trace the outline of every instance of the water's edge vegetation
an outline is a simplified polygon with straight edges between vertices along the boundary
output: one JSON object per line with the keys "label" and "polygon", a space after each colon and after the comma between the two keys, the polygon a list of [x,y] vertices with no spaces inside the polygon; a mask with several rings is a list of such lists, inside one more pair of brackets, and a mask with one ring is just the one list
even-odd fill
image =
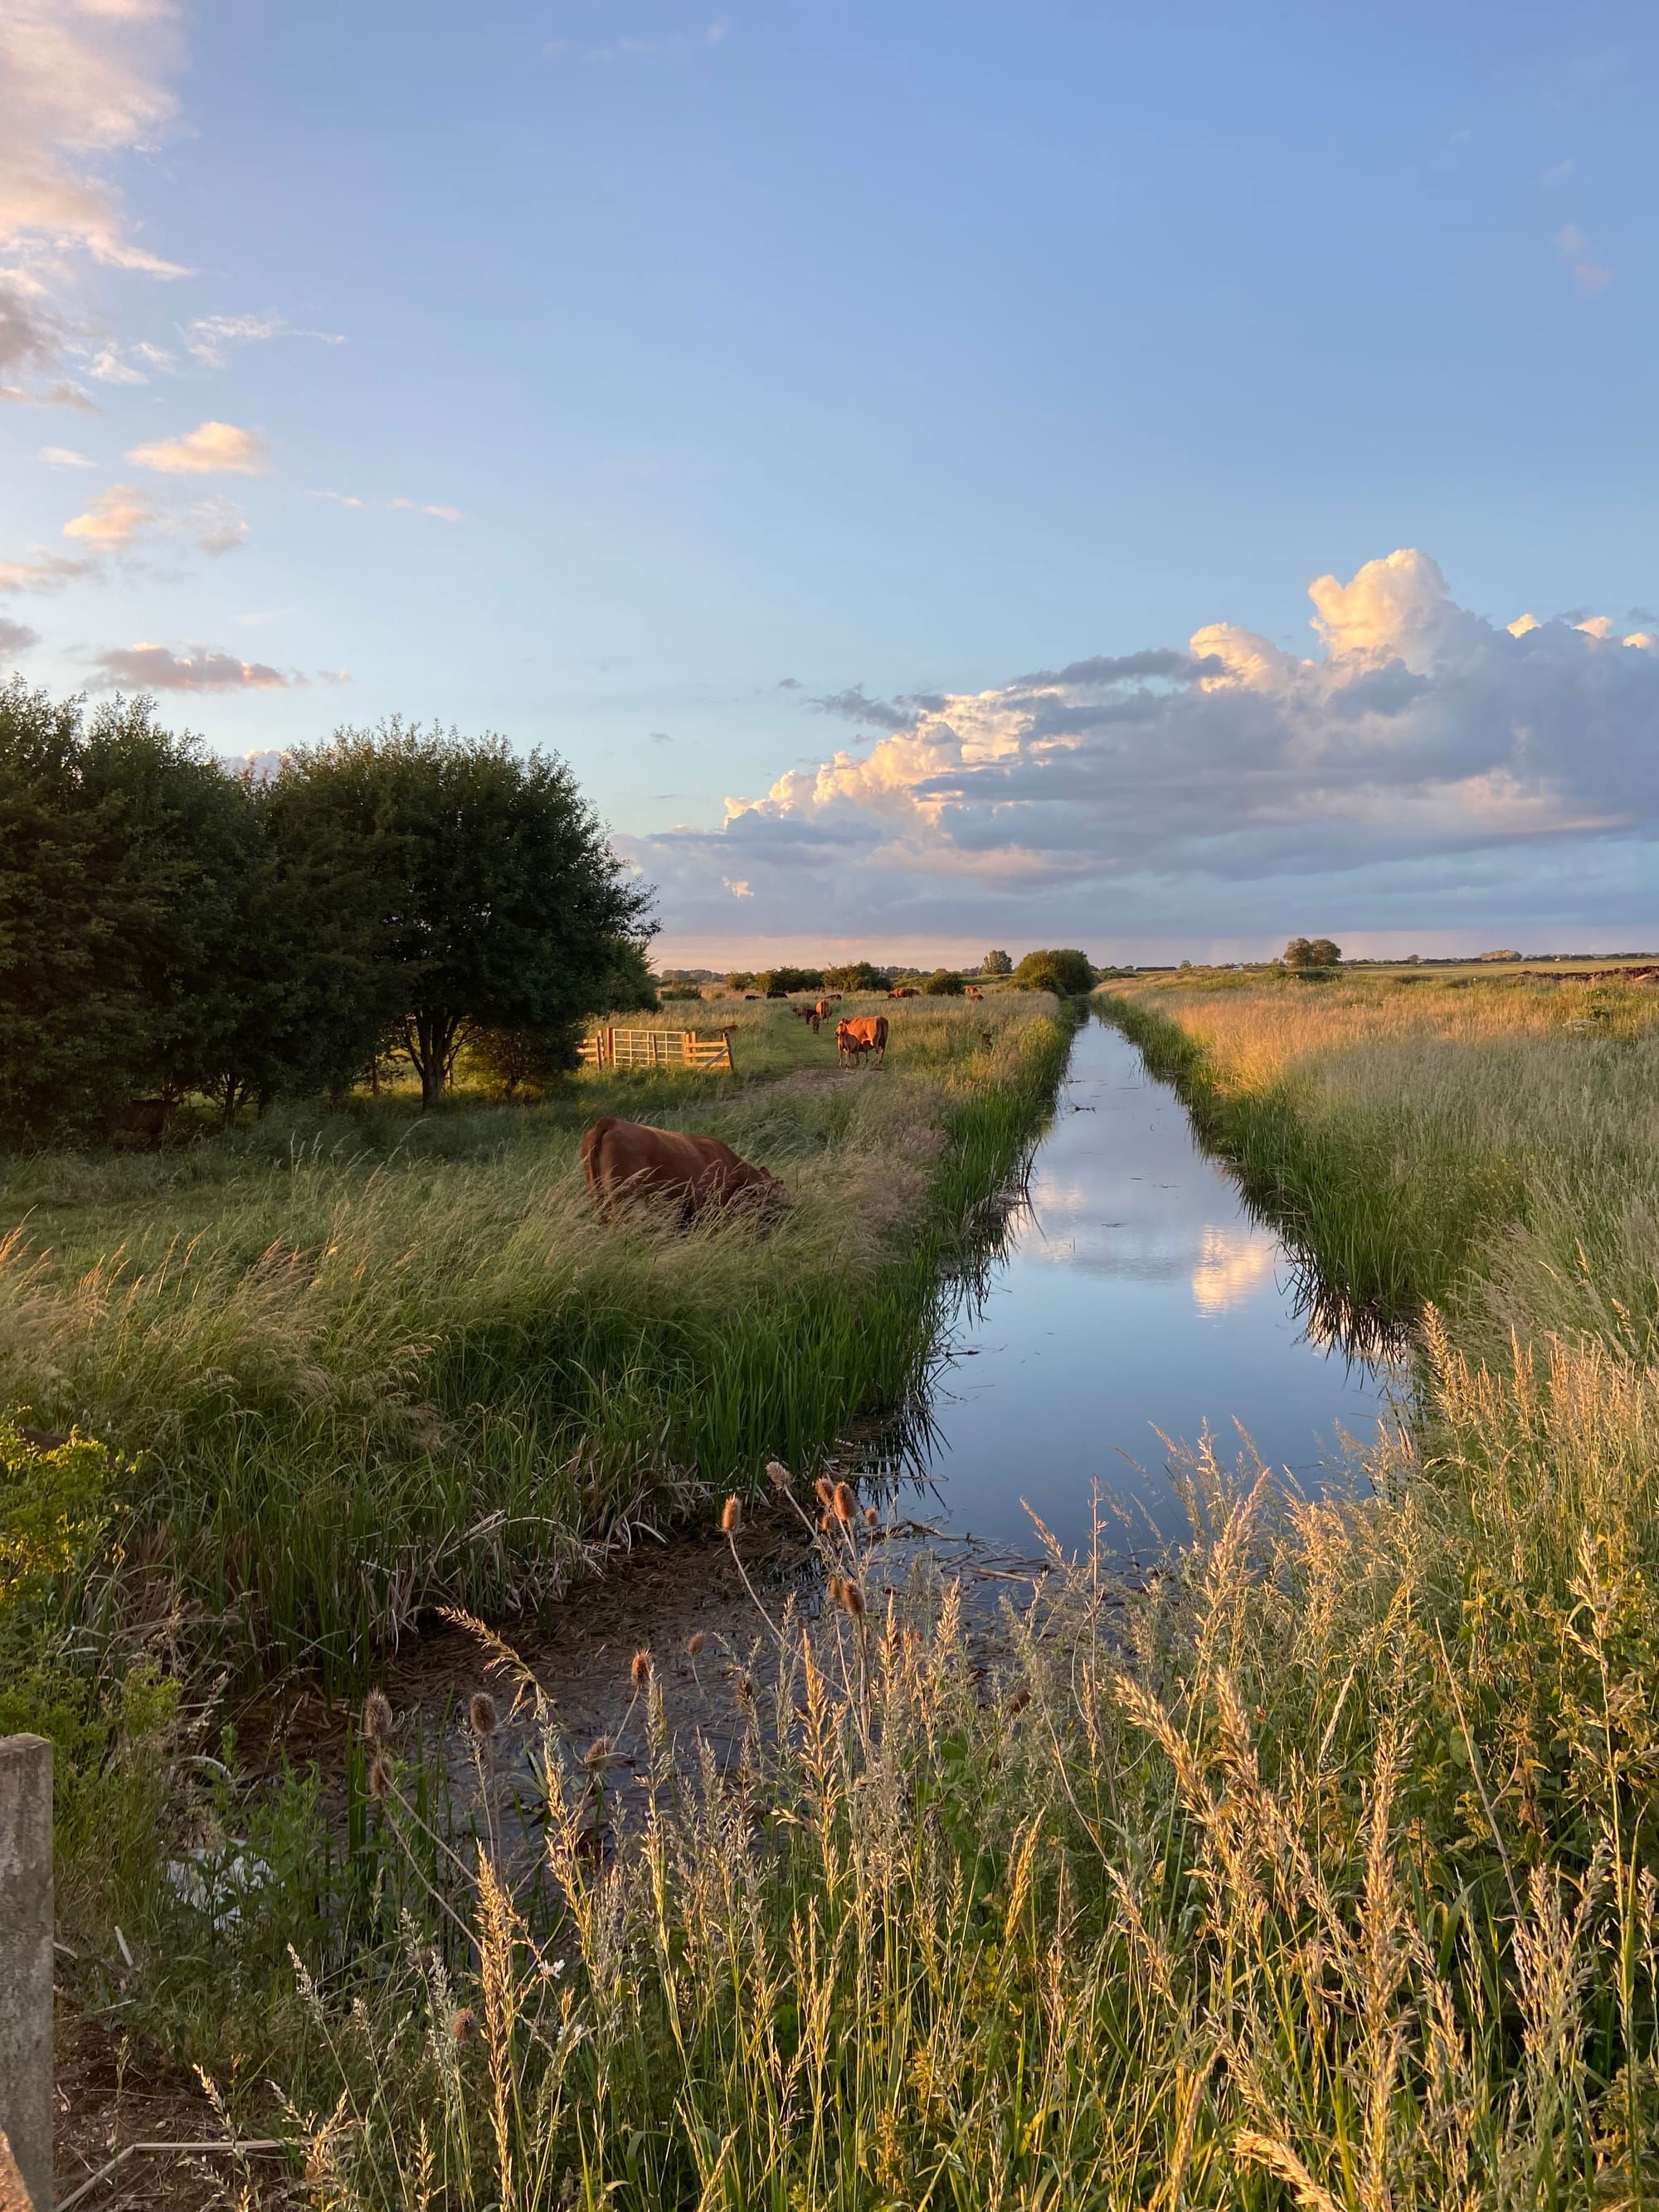
{"label": "water's edge vegetation", "polygon": [[[741,1649],[702,1656],[752,1683],[750,1740],[731,1772],[690,1756],[671,1668],[640,1659],[631,1727],[653,1755],[656,1814],[631,1841],[606,1829],[604,1747],[578,1743],[540,1706],[546,1849],[538,1883],[516,1888],[490,1845],[454,1860],[433,1838],[418,1745],[376,1699],[363,1712],[351,1852],[327,1863],[313,1782],[206,1806],[203,1829],[264,1870],[230,1917],[162,1901],[144,1931],[147,2013],[263,2124],[274,2076],[316,2201],[331,2207],[851,2209],[1279,2206],[1358,2212],[1647,2204],[1659,2149],[1659,1376],[1652,1333],[1659,1182],[1659,1020],[1638,991],[1565,1004],[1546,989],[1182,984],[1120,996],[1110,1011],[1184,1087],[1204,1129],[1351,1294],[1419,1317],[1419,1411],[1321,1500],[1285,1496],[1267,1470],[1198,1453],[1178,1468],[1194,1535],[1142,1591],[1123,1592],[1095,1559],[1060,1560],[988,1665],[937,1571],[879,1606],[856,1500],[823,1500],[833,1605],[780,1623],[775,1668],[750,1677]],[[537,1695],[485,1642],[480,1681]],[[480,1774],[489,1775],[495,1707],[472,1709]]]}

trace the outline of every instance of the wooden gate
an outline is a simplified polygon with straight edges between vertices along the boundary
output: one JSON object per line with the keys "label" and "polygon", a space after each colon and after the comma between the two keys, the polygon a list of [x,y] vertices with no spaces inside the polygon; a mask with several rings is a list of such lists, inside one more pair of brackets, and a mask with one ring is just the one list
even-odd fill
{"label": "wooden gate", "polygon": [[579,1048],[583,1066],[621,1068],[675,1066],[735,1070],[729,1030],[709,1037],[690,1031],[607,1026],[582,1039]]}

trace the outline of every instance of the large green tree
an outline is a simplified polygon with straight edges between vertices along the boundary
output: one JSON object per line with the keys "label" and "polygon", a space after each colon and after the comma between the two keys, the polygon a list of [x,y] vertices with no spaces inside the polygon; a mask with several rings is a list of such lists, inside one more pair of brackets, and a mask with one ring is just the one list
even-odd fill
{"label": "large green tree", "polygon": [[88,720],[81,700],[57,702],[15,681],[0,690],[0,1121],[11,1133],[37,1136],[96,1122],[100,1115],[139,1095],[174,1096],[199,1082],[241,1005],[233,982],[246,927],[241,893],[257,835],[246,791],[193,738],[158,729],[149,699],[107,703]]}
{"label": "large green tree", "polygon": [[637,950],[652,933],[648,892],[630,881],[565,763],[539,750],[520,756],[495,734],[472,739],[393,719],[371,730],[341,729],[328,745],[288,757],[269,796],[276,836],[295,868],[309,851],[319,876],[333,879],[344,927],[340,951],[343,990],[389,1027],[416,1071],[426,1105],[442,1096],[467,1028],[560,1031],[603,1007],[630,947]]}
{"label": "large green tree", "polygon": [[1297,937],[1289,941],[1282,956],[1283,964],[1291,969],[1304,972],[1333,969],[1340,964],[1341,958],[1340,948],[1328,938],[1310,939]]}

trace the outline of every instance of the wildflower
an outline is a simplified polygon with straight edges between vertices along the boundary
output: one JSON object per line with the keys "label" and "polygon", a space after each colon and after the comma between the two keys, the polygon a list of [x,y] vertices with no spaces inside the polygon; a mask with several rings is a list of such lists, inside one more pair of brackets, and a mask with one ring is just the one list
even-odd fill
{"label": "wildflower", "polygon": [[767,1463],[766,1473],[775,1489],[781,1493],[787,1492],[791,1486],[791,1478],[788,1471],[781,1462],[775,1459]]}
{"label": "wildflower", "polygon": [[738,1532],[741,1526],[741,1506],[738,1497],[734,1494],[728,1497],[722,1510],[720,1525],[723,1532],[730,1535]]}
{"label": "wildflower", "polygon": [[696,1631],[688,1638],[686,1645],[688,1655],[694,1660],[700,1656],[707,1646],[708,1638],[703,1631]]}
{"label": "wildflower", "polygon": [[842,1523],[851,1523],[856,1517],[856,1502],[851,1488],[844,1480],[836,1485],[832,1494],[835,1516]]}
{"label": "wildflower", "polygon": [[471,1726],[476,1734],[487,1739],[494,1735],[498,1724],[498,1714],[495,1700],[487,1692],[478,1691],[470,1699],[468,1711]]}
{"label": "wildflower", "polygon": [[630,1664],[630,1678],[635,1690],[643,1690],[650,1680],[653,1665],[652,1656],[647,1649],[636,1650]]}
{"label": "wildflower", "polygon": [[392,1724],[392,1712],[389,1699],[384,1691],[377,1687],[369,1692],[365,1701],[362,1720],[362,1731],[366,1741],[376,1747],[384,1747],[389,1740]]}
{"label": "wildflower", "polygon": [[475,2012],[470,2008],[464,2007],[457,2010],[451,2021],[451,2033],[453,2039],[459,2045],[470,2040],[476,2031],[477,2019]]}

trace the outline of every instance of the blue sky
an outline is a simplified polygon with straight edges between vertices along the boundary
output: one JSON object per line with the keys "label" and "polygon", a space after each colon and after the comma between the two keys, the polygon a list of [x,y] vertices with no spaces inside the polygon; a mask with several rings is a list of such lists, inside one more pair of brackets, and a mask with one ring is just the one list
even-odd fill
{"label": "blue sky", "polygon": [[142,687],[226,755],[282,748],[398,710],[562,750],[660,896],[665,958],[838,944],[924,953],[1062,939],[1131,957],[1259,949],[1314,927],[1376,948],[1659,942],[1651,891],[1659,752],[1659,575],[1655,575],[1652,223],[1659,18],[1639,6],[838,5],[219,5],[184,11],[166,0],[0,0],[0,93],[15,129],[0,163],[0,659],[52,688]]}

